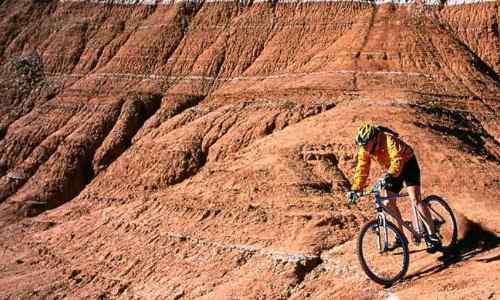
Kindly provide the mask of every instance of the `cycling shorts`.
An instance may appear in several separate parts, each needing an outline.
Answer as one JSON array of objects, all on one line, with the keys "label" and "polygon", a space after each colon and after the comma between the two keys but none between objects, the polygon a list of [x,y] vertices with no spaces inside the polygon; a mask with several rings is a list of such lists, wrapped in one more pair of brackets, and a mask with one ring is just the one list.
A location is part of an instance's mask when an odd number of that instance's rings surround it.
[{"label": "cycling shorts", "polygon": [[391,188],[387,188],[388,191],[395,193],[399,193],[403,187],[403,183],[405,187],[412,186],[420,186],[421,182],[420,173],[420,169],[417,161],[415,156],[412,156],[405,164],[399,177],[395,178],[393,182],[395,182]]}]

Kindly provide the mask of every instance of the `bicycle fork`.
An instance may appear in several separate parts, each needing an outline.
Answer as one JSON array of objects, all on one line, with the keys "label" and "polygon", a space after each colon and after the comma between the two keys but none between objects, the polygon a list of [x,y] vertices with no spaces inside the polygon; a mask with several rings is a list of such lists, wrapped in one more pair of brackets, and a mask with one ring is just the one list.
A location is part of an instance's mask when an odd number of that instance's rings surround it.
[{"label": "bicycle fork", "polygon": [[388,237],[387,231],[386,218],[385,214],[384,214],[380,212],[378,215],[378,245],[379,253],[381,254],[386,251],[387,251],[388,247]]}]

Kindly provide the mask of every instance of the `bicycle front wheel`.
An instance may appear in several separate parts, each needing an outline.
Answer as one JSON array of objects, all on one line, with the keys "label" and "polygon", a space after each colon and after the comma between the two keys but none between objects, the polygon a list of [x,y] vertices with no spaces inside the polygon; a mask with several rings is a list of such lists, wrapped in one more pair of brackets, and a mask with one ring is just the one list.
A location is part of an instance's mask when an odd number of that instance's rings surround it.
[{"label": "bicycle front wheel", "polygon": [[357,253],[360,264],[363,270],[368,276],[372,280],[379,284],[390,286],[402,278],[406,274],[409,264],[409,255],[408,244],[399,229],[393,223],[387,222],[385,228],[379,220],[375,219],[365,224],[362,228],[358,237],[357,246]]},{"label": "bicycle front wheel", "polygon": [[428,207],[430,211],[432,218],[433,225],[437,235],[441,238],[442,249],[445,250],[451,247],[456,243],[457,239],[457,225],[455,217],[451,209],[448,205],[442,198],[438,196],[433,195],[426,197],[423,201]]}]

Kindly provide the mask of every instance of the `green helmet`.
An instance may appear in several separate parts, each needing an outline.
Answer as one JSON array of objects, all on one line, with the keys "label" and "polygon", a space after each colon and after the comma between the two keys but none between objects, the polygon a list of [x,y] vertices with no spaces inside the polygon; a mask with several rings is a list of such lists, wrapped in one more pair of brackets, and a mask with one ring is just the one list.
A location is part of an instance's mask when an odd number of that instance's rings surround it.
[{"label": "green helmet", "polygon": [[363,123],[357,130],[355,141],[356,145],[365,145],[374,137],[375,137],[378,132],[378,130],[376,126],[370,123]]}]

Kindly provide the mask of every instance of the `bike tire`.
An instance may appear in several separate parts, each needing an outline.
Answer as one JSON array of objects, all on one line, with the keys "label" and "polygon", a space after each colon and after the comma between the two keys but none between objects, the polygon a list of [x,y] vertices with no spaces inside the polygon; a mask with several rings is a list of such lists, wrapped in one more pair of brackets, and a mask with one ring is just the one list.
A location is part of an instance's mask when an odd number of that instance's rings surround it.
[{"label": "bike tire", "polygon": [[364,240],[370,230],[376,229],[380,232],[379,228],[383,228],[378,219],[373,220],[368,222],[362,227],[358,236],[357,245],[357,255],[362,269],[370,279],[379,284],[386,286],[390,286],[404,277],[409,267],[409,254],[408,243],[399,229],[395,225],[388,221],[386,223],[387,230],[392,232],[403,242],[401,246],[402,254],[402,260],[398,270],[396,270],[396,275],[385,277],[375,271],[368,261],[368,257],[369,253],[365,253],[364,248],[364,244],[369,242]]},{"label": "bike tire", "polygon": [[[442,239],[446,235],[447,239],[446,243],[442,243],[441,250],[445,251],[452,248],[457,242],[458,231],[456,219],[451,209],[445,200],[440,197],[435,195],[427,196],[423,201],[429,207],[433,221],[437,233]],[[442,231],[443,226],[442,224],[445,224],[450,227]],[[444,215],[438,213],[438,206],[440,212],[443,213],[443,212],[447,214],[447,216],[442,216]]]}]

